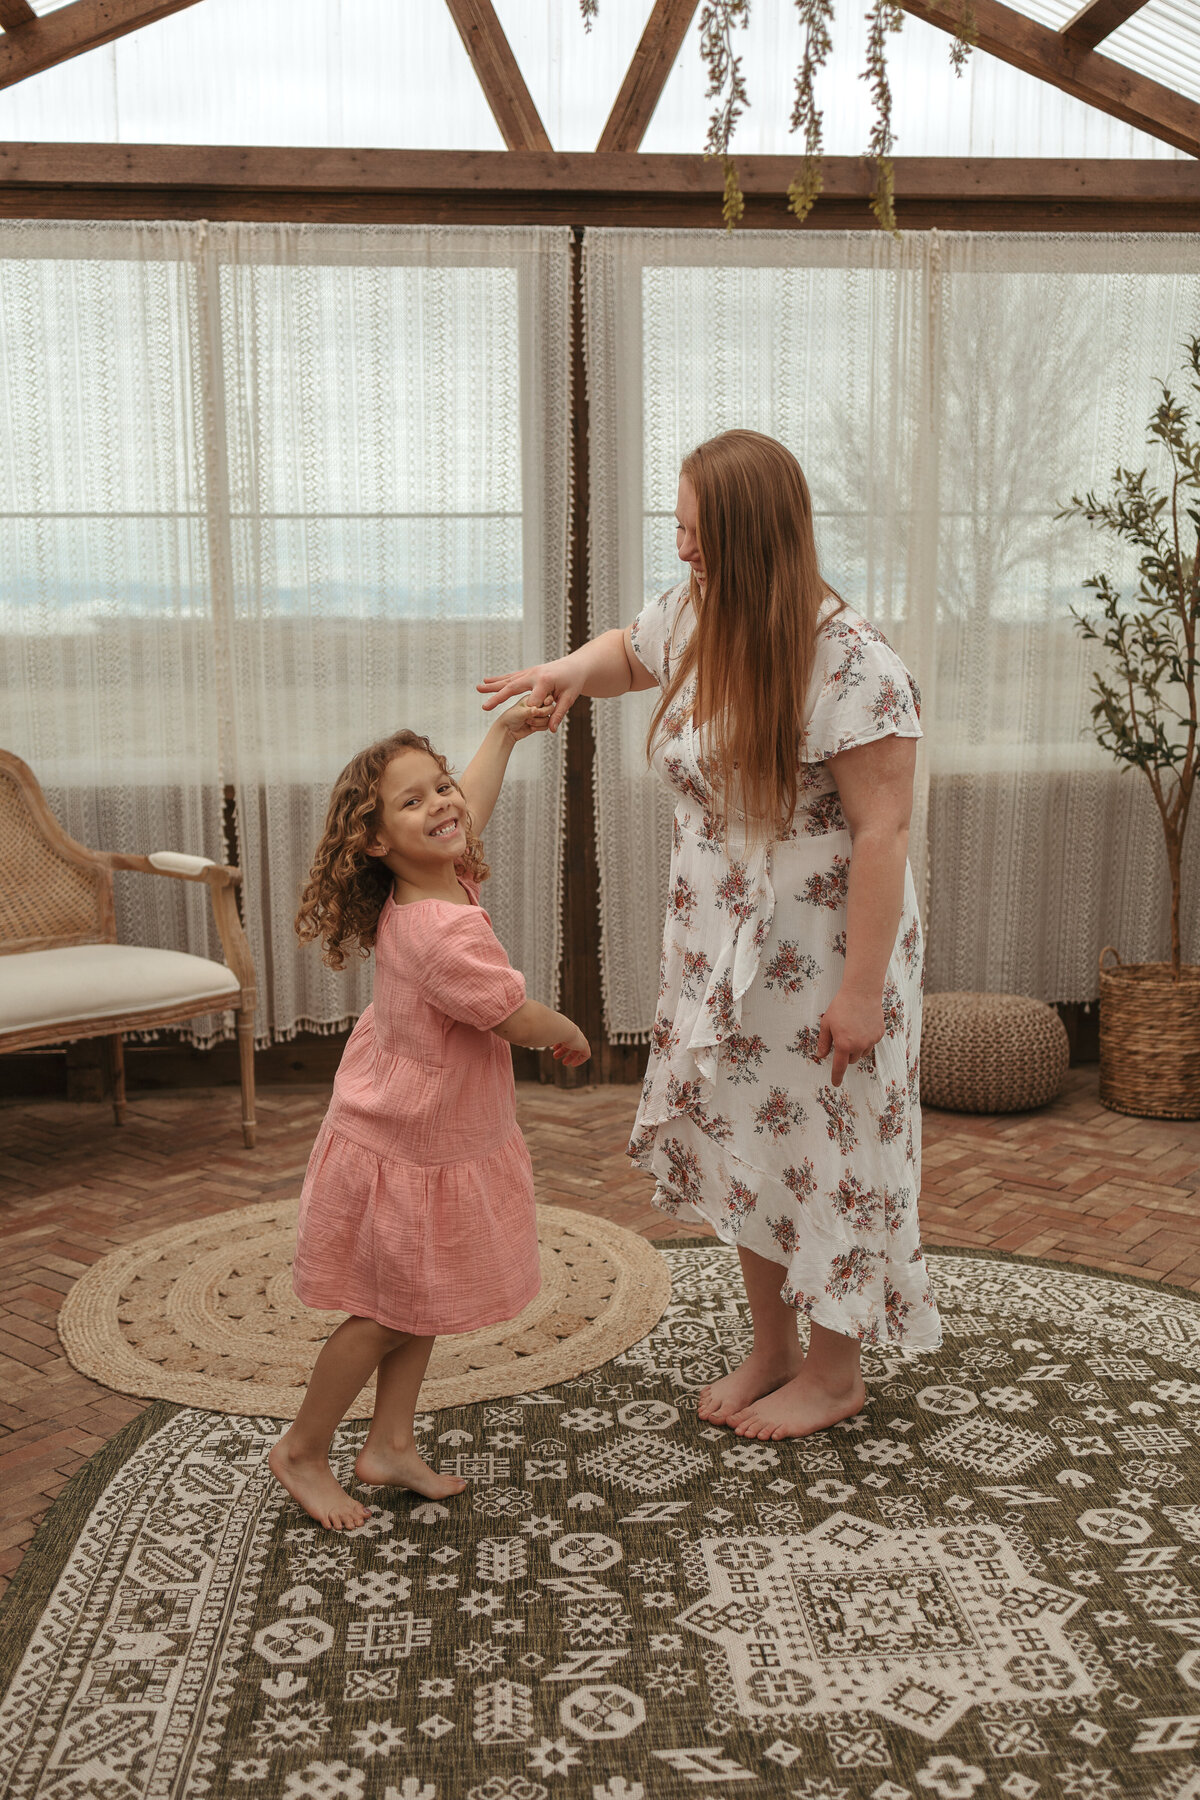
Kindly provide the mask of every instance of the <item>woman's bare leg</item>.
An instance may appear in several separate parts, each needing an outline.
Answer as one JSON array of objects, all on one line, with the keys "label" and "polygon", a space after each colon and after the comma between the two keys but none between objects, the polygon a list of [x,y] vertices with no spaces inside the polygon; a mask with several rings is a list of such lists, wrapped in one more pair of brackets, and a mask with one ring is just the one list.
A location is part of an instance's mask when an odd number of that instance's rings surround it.
[{"label": "woman's bare leg", "polygon": [[718,1423],[726,1423],[759,1398],[793,1379],[802,1369],[804,1358],[798,1337],[796,1311],[781,1299],[782,1266],[739,1246],[739,1255],[754,1328],[754,1342],[750,1355],[736,1370],[703,1388],[698,1401],[699,1417]]},{"label": "woman's bare leg", "polygon": [[365,1484],[411,1489],[435,1500],[461,1493],[467,1484],[460,1477],[437,1474],[423,1459],[415,1447],[413,1424],[419,1390],[435,1341],[434,1337],[409,1337],[385,1356],[378,1369],[375,1413],[355,1466],[356,1477]]},{"label": "woman's bare leg", "polygon": [[269,1453],[269,1467],[284,1487],[311,1516],[329,1529],[352,1530],[369,1518],[368,1508],[350,1497],[335,1479],[329,1463],[329,1452],[335,1430],[349,1406],[379,1364],[404,1336],[366,1318],[350,1317],[337,1328],[321,1350],[296,1419]]},{"label": "woman's bare leg", "polygon": [[749,1438],[768,1439],[803,1436],[826,1428],[860,1411],[865,1403],[865,1390],[861,1373],[861,1351],[859,1341],[815,1324],[811,1326],[810,1344],[802,1368],[790,1381],[757,1399],[729,1418],[738,1435]]}]

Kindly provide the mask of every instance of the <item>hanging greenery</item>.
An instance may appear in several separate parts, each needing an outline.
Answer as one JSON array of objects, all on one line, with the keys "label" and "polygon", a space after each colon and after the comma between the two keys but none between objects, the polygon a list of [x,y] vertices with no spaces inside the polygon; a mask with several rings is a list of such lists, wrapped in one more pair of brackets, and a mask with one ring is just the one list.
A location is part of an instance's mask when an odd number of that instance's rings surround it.
[{"label": "hanging greenery", "polygon": [[[750,102],[743,78],[741,58],[734,53],[733,32],[749,25],[750,0],[705,0],[699,17],[700,52],[708,74],[707,98],[718,102],[709,122],[705,153],[721,158],[724,174],[722,211],[727,230],[732,230],[744,215],[744,201],[730,149],[734,128]],[[794,0],[804,32],[804,48],[796,79],[790,130],[804,135],[804,162],[788,190],[788,205],[799,223],[805,222],[822,190],[823,116],[815,100],[815,77],[832,52],[835,0]],[[905,12],[898,0],[869,0],[867,59],[861,78],[870,84],[874,113],[867,154],[875,161],[876,179],[868,204],[882,228],[898,236],[894,206],[892,99],[887,62],[887,39],[901,30]],[[960,77],[978,34],[974,0],[932,0],[939,9],[954,8],[955,28],[950,47],[950,63]],[[581,13],[587,30],[598,13],[598,0],[580,0]]]},{"label": "hanging greenery", "polygon": [[815,100],[815,75],[827,60],[832,48],[831,27],[833,23],[835,0],[795,0],[805,34],[803,57],[795,80],[795,98],[790,123],[792,133],[803,132],[805,159],[801,171],[788,188],[788,205],[800,224],[806,219],[823,187],[822,163],[823,119]]},{"label": "hanging greenery", "polygon": [[729,148],[736,122],[749,103],[741,71],[741,58],[733,53],[733,31],[739,27],[744,30],[749,24],[749,0],[706,0],[699,18],[700,49],[709,77],[706,99],[717,98],[718,104],[710,119],[705,147],[705,154],[722,158],[725,181],[722,209],[727,231],[733,229],[744,213],[744,201]]}]

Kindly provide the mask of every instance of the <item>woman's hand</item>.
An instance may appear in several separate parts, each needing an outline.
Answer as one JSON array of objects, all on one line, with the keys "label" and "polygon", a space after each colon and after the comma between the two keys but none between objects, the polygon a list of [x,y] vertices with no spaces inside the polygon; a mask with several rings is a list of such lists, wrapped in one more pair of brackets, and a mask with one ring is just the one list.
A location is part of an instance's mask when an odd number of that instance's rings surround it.
[{"label": "woman's hand", "polygon": [[557,730],[582,689],[583,675],[572,657],[564,657],[550,663],[503,675],[485,677],[477,686],[477,691],[488,696],[483,703],[483,709],[489,711],[506,699],[529,692],[529,706],[536,709],[549,699],[553,704],[547,716],[548,727],[552,732]]},{"label": "woman's hand", "polygon": [[582,1031],[570,1021],[570,1034],[551,1046],[554,1058],[568,1067],[577,1067],[589,1060],[591,1053],[589,1043]]},{"label": "woman's hand", "polygon": [[553,700],[549,696],[539,707],[523,698],[495,719],[494,724],[503,728],[514,741],[519,741],[531,735],[548,729]]},{"label": "woman's hand", "polygon": [[840,1086],[848,1065],[866,1056],[884,1035],[882,997],[857,993],[842,986],[822,1016],[815,1059],[822,1062],[832,1048],[833,1056],[831,1080],[833,1086]]}]

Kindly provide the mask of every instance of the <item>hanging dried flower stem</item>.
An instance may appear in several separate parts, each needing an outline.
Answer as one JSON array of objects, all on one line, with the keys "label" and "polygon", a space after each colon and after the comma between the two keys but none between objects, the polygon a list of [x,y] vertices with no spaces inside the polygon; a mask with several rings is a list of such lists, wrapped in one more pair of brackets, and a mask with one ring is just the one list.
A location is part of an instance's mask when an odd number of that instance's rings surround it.
[{"label": "hanging dried flower stem", "polygon": [[822,189],[823,119],[815,100],[815,74],[826,61],[832,49],[831,25],[833,20],[835,0],[795,0],[805,33],[804,52],[795,83],[795,97],[789,130],[804,132],[805,160],[800,173],[788,187],[789,208],[801,224],[806,219]]},{"label": "hanging dried flower stem", "polygon": [[699,22],[701,56],[706,66],[709,80],[705,98],[718,100],[718,104],[710,119],[705,148],[706,156],[721,156],[725,180],[722,210],[727,232],[731,231],[744,214],[744,201],[729,148],[736,122],[749,103],[741,70],[741,58],[734,54],[732,34],[735,28],[745,29],[749,22],[749,0],[706,0]]},{"label": "hanging dried flower stem", "polygon": [[[741,58],[733,53],[733,30],[749,25],[750,0],[705,0],[699,21],[701,55],[709,75],[706,98],[719,100],[710,120],[704,153],[722,158],[725,179],[721,212],[729,232],[744,215],[744,201],[730,149],[735,124],[750,103],[742,74]],[[788,190],[788,205],[798,221],[804,223],[822,190],[823,118],[815,100],[815,76],[830,56],[836,0],[794,0],[805,34],[803,55],[796,79],[790,131],[804,133],[804,163]],[[874,106],[874,119],[867,153],[876,161],[876,179],[869,205],[881,227],[898,237],[894,203],[892,97],[887,64],[887,39],[901,30],[905,12],[899,0],[869,0],[867,63],[861,78],[869,82]],[[978,36],[975,0],[932,0],[938,8],[956,7],[956,23],[950,47],[950,63],[960,77]],[[597,16],[599,0],[579,0],[586,30]]]},{"label": "hanging dried flower stem", "polygon": [[868,152],[876,162],[876,182],[870,197],[870,207],[882,228],[895,236],[899,236],[894,207],[894,169],[891,157],[893,139],[891,126],[892,98],[887,66],[886,48],[887,36],[900,33],[905,15],[897,0],[873,0],[872,10],[866,15],[869,27],[866,67],[860,78],[869,82],[874,106],[874,118]]}]

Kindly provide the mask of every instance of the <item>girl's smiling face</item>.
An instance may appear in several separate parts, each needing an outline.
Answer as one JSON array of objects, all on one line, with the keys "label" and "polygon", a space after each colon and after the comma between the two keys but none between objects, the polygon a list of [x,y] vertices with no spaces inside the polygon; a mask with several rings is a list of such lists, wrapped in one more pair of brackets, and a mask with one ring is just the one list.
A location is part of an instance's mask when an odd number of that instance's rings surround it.
[{"label": "girl's smiling face", "polygon": [[375,830],[369,853],[382,858],[393,872],[405,879],[443,872],[466,853],[466,803],[451,777],[423,750],[412,748],[404,750],[390,761],[379,783]]}]

